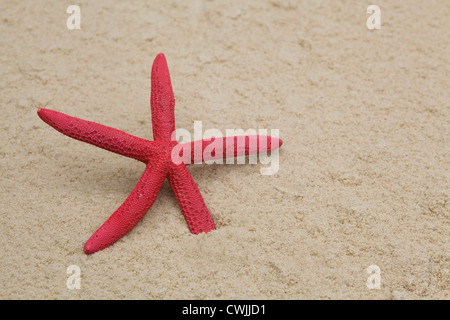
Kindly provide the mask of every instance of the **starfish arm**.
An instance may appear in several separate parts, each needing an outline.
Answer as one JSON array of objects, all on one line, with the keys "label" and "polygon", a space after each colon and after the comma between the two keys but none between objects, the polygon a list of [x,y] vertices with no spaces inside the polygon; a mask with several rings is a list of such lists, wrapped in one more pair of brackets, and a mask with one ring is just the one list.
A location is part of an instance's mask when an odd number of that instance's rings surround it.
[{"label": "starfish arm", "polygon": [[168,66],[164,55],[161,53],[155,58],[152,69],[151,78],[151,107],[153,134],[154,140],[161,140],[170,141],[172,133],[175,129],[175,120],[174,111],[175,101],[170,78]]},{"label": "starfish arm", "polygon": [[85,253],[90,254],[106,248],[111,245],[131,230],[143,217],[154,203],[165,179],[165,168],[161,163],[158,165],[148,165],[144,173],[134,189],[125,201],[89,239],[84,247]]},{"label": "starfish arm", "polygon": [[96,146],[143,162],[147,162],[148,154],[151,149],[151,142],[147,140],[136,137],[119,130],[96,123],[69,116],[59,112],[47,109],[40,108],[37,113],[41,119],[58,131],[70,137]]},{"label": "starfish arm", "polygon": [[[225,159],[225,158],[241,156],[246,156],[263,152],[267,152],[279,148],[284,143],[281,139],[268,136],[258,135],[251,135],[247,136],[239,136],[223,137],[199,140],[180,145],[181,150],[184,144],[191,153],[183,156],[184,163],[189,164],[197,163],[206,161],[211,160]],[[222,146],[222,152],[215,151],[207,154],[203,151],[212,143]]]},{"label": "starfish arm", "polygon": [[204,232],[206,233],[215,229],[213,221],[209,212],[205,204],[202,196],[194,180],[184,164],[171,166],[168,176],[169,183],[175,195],[183,214],[192,233],[197,234]]}]

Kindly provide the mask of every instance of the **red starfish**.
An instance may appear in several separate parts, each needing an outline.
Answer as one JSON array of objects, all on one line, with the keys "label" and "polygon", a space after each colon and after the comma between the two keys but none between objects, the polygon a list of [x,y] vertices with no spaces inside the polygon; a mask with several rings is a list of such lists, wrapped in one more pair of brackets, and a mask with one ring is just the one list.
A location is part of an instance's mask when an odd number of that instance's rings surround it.
[{"label": "red starfish", "polygon": [[223,153],[219,153],[221,158],[227,157],[226,146],[232,141],[234,148],[234,157],[253,154],[278,148],[282,143],[281,139],[264,136],[245,136],[245,147],[238,148],[237,137],[218,138],[188,143],[191,151],[190,155],[183,155],[184,159],[190,159],[190,163],[175,164],[171,158],[172,149],[179,144],[171,139],[172,134],[175,130],[174,108],[175,102],[166,60],[163,54],[158,54],[153,64],[151,78],[151,106],[153,133],[154,141],[146,140],[103,125],[69,116],[59,112],[42,108],[38,110],[39,117],[45,122],[60,132],[72,138],[89,143],[104,149],[144,162],[146,167],[145,171],[134,189],[125,201],[90,238],[84,246],[85,253],[90,254],[108,247],[131,230],[147,212],[155,201],[165,179],[167,178],[189,227],[192,233],[197,234],[210,231],[215,229],[213,221],[196,184],[187,169],[186,164],[193,163],[198,150],[194,148],[194,143],[201,143],[202,161],[219,158],[213,154],[205,159],[202,154],[206,147],[218,139],[222,139]]}]

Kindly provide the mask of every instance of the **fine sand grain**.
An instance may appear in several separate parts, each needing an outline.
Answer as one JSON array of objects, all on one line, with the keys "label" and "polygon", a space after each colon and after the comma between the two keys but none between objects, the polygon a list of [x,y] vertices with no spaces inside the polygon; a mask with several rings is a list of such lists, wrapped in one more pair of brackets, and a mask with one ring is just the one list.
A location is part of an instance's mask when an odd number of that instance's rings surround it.
[{"label": "fine sand grain", "polygon": [[[68,30],[66,25],[68,1],[1,1],[0,6],[0,106],[1,110],[0,251],[0,299],[9,299],[331,299],[450,299],[449,193],[450,152],[450,66],[450,1],[374,1],[381,9],[381,30],[367,30],[367,1],[134,1],[77,1],[81,9],[81,30]],[[277,175],[265,176],[260,174],[261,165],[198,165],[189,167],[218,228],[209,234],[191,235],[167,181],[150,211],[132,231],[106,250],[88,256],[81,250],[89,237],[127,197],[143,172],[144,164],[66,137],[40,120],[35,112],[40,106],[111,126],[140,137],[152,139],[149,99],[151,64],[160,51],[167,56],[176,102],[176,126],[193,131],[193,121],[203,120],[203,128],[279,129],[284,143],[280,151],[280,167]],[[81,290],[68,290],[66,269],[73,264],[81,269]],[[368,266],[377,265],[381,273],[381,289],[367,288]]]}]

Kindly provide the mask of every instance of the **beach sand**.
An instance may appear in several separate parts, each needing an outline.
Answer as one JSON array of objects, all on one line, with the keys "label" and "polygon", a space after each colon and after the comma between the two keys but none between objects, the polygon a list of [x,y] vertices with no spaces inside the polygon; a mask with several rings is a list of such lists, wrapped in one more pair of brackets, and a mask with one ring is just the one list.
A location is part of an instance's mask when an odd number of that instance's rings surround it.
[{"label": "beach sand", "polygon": [[[449,149],[450,102],[449,79],[450,1],[376,1],[381,10],[381,29],[367,30],[367,4],[360,1],[115,1],[10,1],[0,3],[1,89],[0,299],[450,299]],[[160,51],[167,57],[176,101],[176,127],[193,131],[193,121],[202,121],[203,130],[215,128],[224,132],[229,128],[279,129],[282,141],[279,171],[274,175],[261,175],[262,164],[226,165],[195,165],[189,167],[218,229],[207,234],[193,235],[189,230],[167,181],[152,208],[133,230],[109,248],[88,256],[82,251],[86,241],[119,206],[135,186],[145,167],[141,163],[66,137],[40,120],[36,113],[40,106],[110,126],[143,138],[152,139],[150,105],[150,73],[153,60]],[[81,30],[69,30],[66,25],[68,5],[79,4],[81,11]],[[69,290],[67,268],[72,265],[80,267],[80,289]],[[380,289],[367,287],[369,266],[379,267]]]}]

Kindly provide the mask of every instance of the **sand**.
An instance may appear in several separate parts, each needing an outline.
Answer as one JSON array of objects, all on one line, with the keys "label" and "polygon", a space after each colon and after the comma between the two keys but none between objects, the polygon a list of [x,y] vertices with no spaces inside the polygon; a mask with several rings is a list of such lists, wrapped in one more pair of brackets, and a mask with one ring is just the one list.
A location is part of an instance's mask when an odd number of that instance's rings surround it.
[{"label": "sand", "polygon": [[[367,30],[367,4],[357,1],[160,1],[103,1],[9,1],[0,3],[1,89],[0,299],[446,299],[450,299],[449,123],[450,1],[375,1],[381,9],[381,30]],[[152,140],[150,106],[150,72],[154,57],[162,51],[167,57],[176,99],[176,126],[193,131],[193,121],[203,121],[203,128],[279,129],[283,143],[278,174],[267,176],[260,174],[262,164],[189,166],[218,229],[207,234],[191,235],[167,180],[152,208],[132,231],[109,248],[89,256],[81,250],[89,237],[127,197],[143,172],[144,164],[66,137],[41,121],[35,113],[40,106],[110,126]],[[66,26],[68,4],[81,5],[81,30],[69,30]],[[80,268],[80,289],[67,289],[67,268],[73,264]],[[369,289],[367,267],[379,266],[381,287]]]}]

